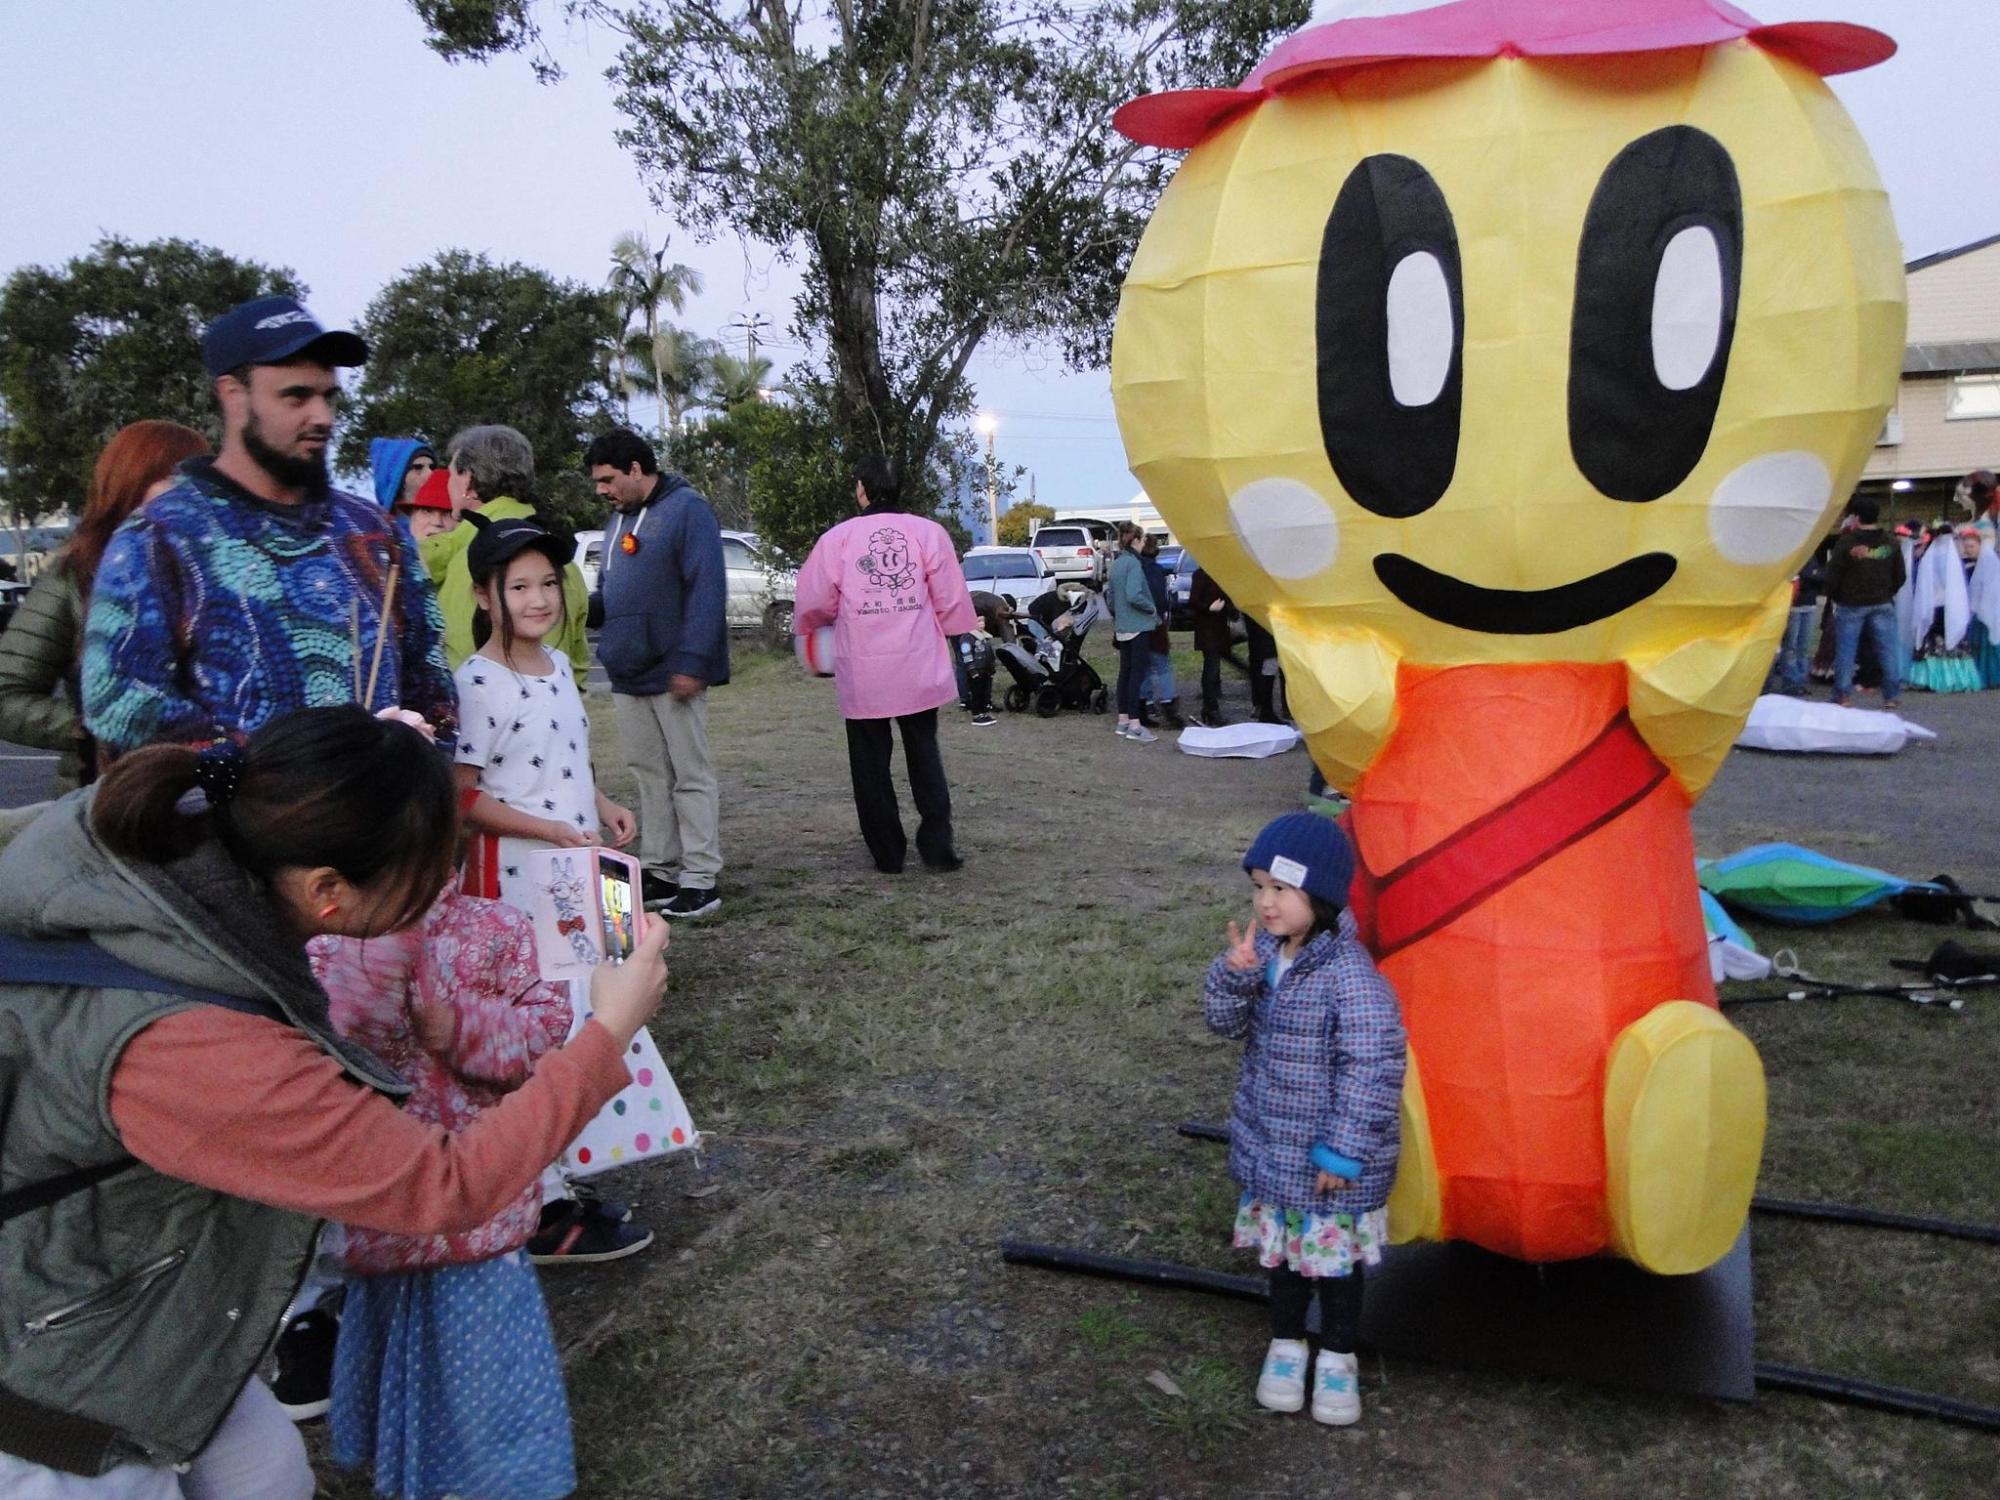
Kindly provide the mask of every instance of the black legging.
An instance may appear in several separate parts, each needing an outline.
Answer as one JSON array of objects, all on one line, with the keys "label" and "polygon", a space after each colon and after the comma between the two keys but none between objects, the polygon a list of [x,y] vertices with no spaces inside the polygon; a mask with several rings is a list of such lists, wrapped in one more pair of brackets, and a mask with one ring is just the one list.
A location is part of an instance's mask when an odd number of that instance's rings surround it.
[{"label": "black legging", "polygon": [[1269,1305],[1271,1333],[1274,1339],[1305,1340],[1309,1305],[1316,1291],[1321,1303],[1321,1348],[1341,1353],[1353,1353],[1357,1342],[1363,1290],[1363,1270],[1358,1262],[1347,1277],[1307,1278],[1282,1265],[1271,1269]]},{"label": "black legging", "polygon": [[1121,718],[1137,719],[1141,716],[1144,679],[1150,657],[1150,648],[1146,635],[1142,633],[1129,640],[1116,642],[1119,660],[1116,694],[1117,711]]}]

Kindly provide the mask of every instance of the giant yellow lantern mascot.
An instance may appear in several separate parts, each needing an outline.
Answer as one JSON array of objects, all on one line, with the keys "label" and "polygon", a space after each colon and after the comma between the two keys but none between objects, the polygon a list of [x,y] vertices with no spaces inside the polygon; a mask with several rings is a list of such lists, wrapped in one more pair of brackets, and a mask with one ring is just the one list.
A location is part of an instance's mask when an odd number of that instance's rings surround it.
[{"label": "giant yellow lantern mascot", "polygon": [[1403,999],[1411,1044],[1400,1176],[1389,1209],[1396,1239],[1462,1239],[1531,1262],[1613,1253],[1659,1273],[1693,1273],[1725,1255],[1742,1229],[1761,1154],[1766,1092],[1756,1051],[1718,1012],[1707,968],[1687,812],[1726,754],[1774,656],[1795,570],[1849,495],[1897,386],[1904,321],[1902,266],[1889,208],[1863,143],[1821,76],[1880,62],[1895,50],[1881,34],[1837,23],[1764,26],[1721,0],[1464,0],[1339,21],[1291,37],[1239,88],[1150,95],[1124,107],[1117,126],[1136,141],[1190,150],[1148,226],[1124,286],[1112,361],[1117,412],[1134,473],[1204,566],[1276,634],[1292,709],[1321,768],[1351,796],[1361,930]]}]

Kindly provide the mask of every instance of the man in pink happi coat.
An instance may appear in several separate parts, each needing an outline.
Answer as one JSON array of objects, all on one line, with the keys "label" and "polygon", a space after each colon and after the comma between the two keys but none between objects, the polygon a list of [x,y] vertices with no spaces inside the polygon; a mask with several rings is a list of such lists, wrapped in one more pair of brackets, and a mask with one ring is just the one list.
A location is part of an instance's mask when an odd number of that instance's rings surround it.
[{"label": "man in pink happi coat", "polygon": [[900,724],[912,795],[920,815],[915,844],[926,866],[951,871],[962,864],[954,846],[949,789],[937,740],[937,709],[958,697],[947,637],[974,631],[978,622],[950,536],[939,523],[903,510],[899,474],[888,460],[869,456],[857,466],[856,500],[860,513],[823,534],[797,577],[794,629],[802,635],[833,627],[837,697],[846,727],[852,783],[861,832],[878,869],[891,874],[903,869],[907,844],[890,770],[893,724]]}]

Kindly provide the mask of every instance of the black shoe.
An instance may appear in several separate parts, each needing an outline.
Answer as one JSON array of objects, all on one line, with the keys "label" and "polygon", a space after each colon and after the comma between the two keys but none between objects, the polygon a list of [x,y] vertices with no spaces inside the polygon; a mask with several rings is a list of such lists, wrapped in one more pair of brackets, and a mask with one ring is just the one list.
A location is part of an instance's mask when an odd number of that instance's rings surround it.
[{"label": "black shoe", "polygon": [[1171,704],[1161,706],[1160,710],[1167,728],[1178,731],[1186,729],[1187,725],[1177,707]]},{"label": "black shoe", "polygon": [[272,1392],[288,1419],[301,1423],[325,1416],[330,1406],[331,1379],[339,1326],[337,1313],[318,1305],[293,1320],[280,1335],[275,1346],[277,1372],[271,1383]]},{"label": "black shoe", "polygon": [[974,727],[990,727],[998,721],[991,712],[983,710],[972,715],[970,722]]},{"label": "black shoe", "polygon": [[[632,1205],[623,1201],[603,1199],[593,1187],[583,1182],[570,1182],[568,1186],[575,1202],[579,1204],[584,1213],[617,1224],[629,1223],[633,1215]],[[544,1206],[543,1228],[548,1222],[549,1205]]]},{"label": "black shoe", "polygon": [[589,1212],[573,1199],[547,1205],[543,1212],[542,1226],[526,1245],[530,1261],[538,1265],[601,1263],[622,1259],[646,1249],[654,1240],[654,1233],[643,1225],[617,1222]]},{"label": "black shoe", "polygon": [[721,900],[715,888],[680,887],[672,899],[655,909],[662,915],[672,919],[695,919],[712,915],[720,910]]},{"label": "black shoe", "polygon": [[927,868],[942,873],[948,873],[960,869],[965,861],[954,851],[947,851],[938,857],[924,856],[924,863]]},{"label": "black shoe", "polygon": [[681,893],[681,888],[677,883],[650,870],[642,871],[642,906],[649,911],[657,911],[674,901]]},{"label": "black shoe", "polygon": [[1143,705],[1139,719],[1143,727],[1150,729],[1158,729],[1159,721],[1153,714],[1151,705]]},{"label": "black shoe", "polygon": [[902,873],[904,866],[904,862],[901,858],[893,861],[875,860],[875,866],[879,872],[892,875]]}]

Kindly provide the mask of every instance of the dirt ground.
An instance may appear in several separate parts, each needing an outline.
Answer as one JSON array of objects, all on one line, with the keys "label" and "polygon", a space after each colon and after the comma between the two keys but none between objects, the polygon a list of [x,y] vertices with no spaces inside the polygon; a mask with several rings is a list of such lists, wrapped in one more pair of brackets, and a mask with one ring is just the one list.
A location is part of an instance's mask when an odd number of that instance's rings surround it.
[{"label": "dirt ground", "polygon": [[[1235,1198],[1218,1150],[1176,1138],[1177,1121],[1222,1117],[1238,1056],[1200,1024],[1198,978],[1244,900],[1238,854],[1264,819],[1300,802],[1307,761],[1214,762],[1117,740],[1104,718],[1009,716],[983,730],[947,709],[943,737],[967,867],[953,875],[874,873],[856,835],[832,687],[746,650],[736,684],[713,695],[711,730],[723,778],[724,914],[675,934],[672,993],[654,1031],[709,1141],[704,1152],[600,1178],[659,1231],[651,1251],[615,1266],[543,1273],[570,1374],[583,1497],[1287,1496],[1327,1489],[1369,1496],[1968,1496],[1993,1494],[1994,1436],[1782,1395],[1734,1406],[1364,1356],[1365,1422],[1341,1433],[1259,1411],[1250,1396],[1266,1335],[1259,1307],[1007,1268],[995,1248],[1010,1236],[1244,1272],[1225,1241]],[[1764,1054],[1773,1093],[1764,1192],[2000,1221],[2000,996],[1953,1014],[1882,1002],[1751,1006],[1734,1013]],[[1758,1354],[2000,1404],[2000,1266],[1990,1245],[1756,1220]],[[1910,695],[1907,713],[1945,738],[1886,762],[1735,755],[1695,817],[1704,855],[1780,836],[1920,876],[1947,869],[1972,884],[2000,873],[1984,756],[2000,696],[1945,701]],[[1886,955],[1928,951],[1939,932],[1871,915],[1836,928],[1778,933],[1815,972],[1883,974]],[[597,703],[599,776],[612,796],[628,794],[606,703]]]}]

